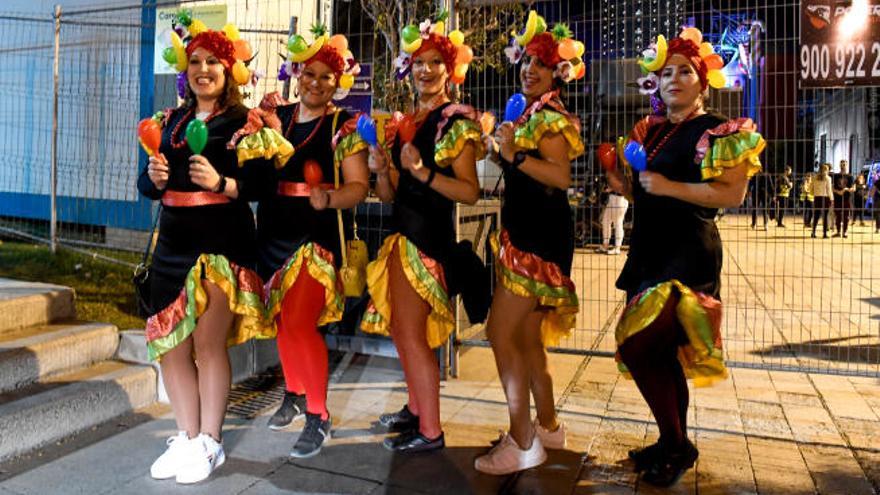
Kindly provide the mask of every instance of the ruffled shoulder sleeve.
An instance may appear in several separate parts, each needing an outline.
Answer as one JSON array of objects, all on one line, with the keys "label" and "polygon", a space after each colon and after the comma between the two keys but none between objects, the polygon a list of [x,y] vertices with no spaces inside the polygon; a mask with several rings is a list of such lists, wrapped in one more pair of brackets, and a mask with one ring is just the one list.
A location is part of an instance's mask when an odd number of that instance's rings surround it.
[{"label": "ruffled shoulder sleeve", "polygon": [[286,103],[279,93],[273,92],[265,96],[257,108],[252,109],[248,112],[246,124],[234,134],[227,147],[236,150],[239,166],[243,165],[246,161],[258,158],[269,160],[274,160],[275,167],[279,169],[283,167],[294,153],[293,145],[283,136],[281,129],[281,122],[277,114],[277,108]]},{"label": "ruffled shoulder sleeve", "polygon": [[339,166],[347,158],[367,149],[369,145],[364,141],[356,130],[357,121],[361,114],[361,112],[353,116],[343,111],[339,118],[346,117],[345,121],[338,125],[337,131],[332,140],[332,145],[334,152],[334,165]]},{"label": "ruffled shoulder sleeve", "polygon": [[703,180],[708,180],[722,175],[724,169],[736,167],[742,164],[746,164],[747,177],[751,177],[760,171],[762,167],[759,156],[766,146],[766,142],[760,134],[751,119],[744,118],[730,120],[704,133],[697,144],[697,151],[694,162],[701,165],[701,175]]},{"label": "ruffled shoulder sleeve", "polygon": [[629,139],[644,145],[645,143],[645,139],[651,127],[666,122],[666,118],[661,116],[653,115],[648,115],[638,121],[630,132]]},{"label": "ruffled shoulder sleeve", "polygon": [[476,146],[475,156],[480,157],[485,154],[481,131],[478,122],[478,113],[474,108],[467,105],[454,104],[448,106],[443,110],[442,117],[437,127],[437,132],[434,157],[436,164],[441,167],[446,167],[452,164],[470,141]]},{"label": "ruffled shoulder sleeve", "polygon": [[562,134],[569,146],[568,157],[571,161],[584,153],[584,145],[580,135],[580,126],[575,118],[548,108],[544,108],[533,113],[524,124],[518,126],[515,131],[515,144],[520,148],[527,150],[537,149],[540,141],[546,134]]}]

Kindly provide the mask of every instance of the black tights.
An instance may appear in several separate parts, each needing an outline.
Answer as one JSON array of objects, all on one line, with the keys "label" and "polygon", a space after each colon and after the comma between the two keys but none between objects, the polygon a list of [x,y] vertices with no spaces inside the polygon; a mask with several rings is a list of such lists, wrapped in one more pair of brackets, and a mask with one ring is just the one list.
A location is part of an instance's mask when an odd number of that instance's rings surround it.
[{"label": "black tights", "polygon": [[639,390],[650,407],[659,428],[661,444],[672,447],[681,445],[686,438],[689,393],[685,375],[677,356],[679,346],[684,342],[685,336],[674,312],[679,298],[676,293],[669,300],[658,318],[646,329],[627,339],[619,349],[622,360],[629,370]]}]

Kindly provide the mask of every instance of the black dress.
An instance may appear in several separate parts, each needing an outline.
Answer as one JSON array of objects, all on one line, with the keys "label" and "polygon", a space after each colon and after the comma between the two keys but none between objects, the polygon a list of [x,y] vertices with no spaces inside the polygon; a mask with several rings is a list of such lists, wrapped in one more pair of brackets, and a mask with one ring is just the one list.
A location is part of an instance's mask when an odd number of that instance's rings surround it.
[{"label": "black dress", "polygon": [[[719,210],[700,206],[674,198],[647,194],[638,181],[638,172],[633,172],[632,191],[635,206],[629,255],[616,284],[617,288],[626,291],[628,300],[647,288],[675,278],[688,287],[718,299],[720,295],[720,276],[722,265],[722,244],[714,219]],[[695,149],[698,141],[705,132],[723,123],[726,119],[714,114],[705,114],[685,122],[647,165],[649,171],[660,173],[670,180],[689,183],[702,183],[700,164],[694,162]],[[649,143],[660,133],[669,133],[673,125],[667,122],[649,128],[644,142]]]},{"label": "black dress", "polygon": [[[271,337],[271,331],[263,324],[265,310],[262,304],[262,284],[253,269],[256,261],[254,215],[244,198],[221,203],[194,206],[164,205],[161,213],[157,243],[150,270],[150,302],[155,314],[147,319],[146,334],[150,358],[156,360],[185,340],[195,329],[197,320],[205,308],[199,306],[199,293],[204,290],[200,280],[209,279],[223,291],[236,318],[227,340],[227,345],[235,345],[253,338]],[[173,148],[171,141],[175,128],[180,130],[174,140],[181,140],[195,113],[186,108],[173,110],[163,129],[160,150],[168,160],[170,172],[165,192],[156,188],[144,170],[138,180],[139,191],[148,198],[156,200],[188,193],[205,193],[203,189],[191,181],[189,174],[191,152],[187,146]],[[247,189],[235,151],[227,149],[227,141],[246,122],[247,108],[236,104],[208,122],[208,140],[202,154],[220,174],[237,180],[241,188]]]},{"label": "black dress", "polygon": [[[253,214],[246,201],[233,200],[225,204],[191,207],[179,207],[163,206],[160,218],[158,239],[151,266],[151,303],[156,313],[167,306],[178,296],[188,272],[202,253],[223,255],[238,266],[253,269],[255,264],[255,226]],[[240,104],[227,110],[207,123],[209,140],[202,153],[219,173],[231,178],[239,178],[242,170],[238,165],[235,151],[225,147],[234,132],[243,126],[248,110]],[[182,139],[187,125],[195,116],[184,108],[174,110],[163,130],[160,151],[168,159],[170,171],[166,190],[188,192],[203,191],[201,187],[193,183],[189,176],[189,159],[192,153],[187,146],[175,150],[171,145],[171,134],[183,118],[189,116],[181,125],[178,139]],[[150,179],[145,168],[139,177],[138,188],[142,195],[154,200],[162,199],[163,192],[157,189]]]},{"label": "black dress", "polygon": [[[332,253],[336,269],[341,265],[341,251],[336,210],[331,208],[318,211],[311,206],[308,196],[291,197],[278,194],[278,185],[280,181],[296,183],[304,183],[303,166],[307,160],[317,160],[322,172],[322,183],[334,184],[334,151],[332,147],[334,113],[328,113],[323,120],[319,118],[303,123],[297,123],[290,127],[294,114],[295,104],[278,107],[277,111],[285,138],[293,144],[296,152],[280,170],[275,170],[268,161],[259,165],[264,171],[258,193],[248,196],[259,201],[257,212],[257,272],[264,281],[268,281],[290,256],[302,246],[311,242]],[[351,236],[352,212],[345,209],[342,213],[347,239]],[[341,110],[337,119],[336,131],[352,117],[348,112]],[[311,139],[305,142],[320,122],[320,127]],[[344,181],[340,169],[340,187]]]}]

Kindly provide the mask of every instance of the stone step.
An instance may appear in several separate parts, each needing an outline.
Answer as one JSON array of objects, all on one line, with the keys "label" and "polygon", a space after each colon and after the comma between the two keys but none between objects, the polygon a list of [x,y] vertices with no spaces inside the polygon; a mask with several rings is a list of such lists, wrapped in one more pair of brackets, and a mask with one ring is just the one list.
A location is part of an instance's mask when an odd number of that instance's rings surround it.
[{"label": "stone step", "polygon": [[48,284],[20,281],[0,278],[0,334],[28,327],[42,325],[75,318],[75,311],[74,302],[75,294],[73,289],[66,287]]},{"label": "stone step", "polygon": [[59,375],[4,394],[0,394],[0,431],[2,435],[0,443],[0,462],[7,460],[102,423],[127,412],[155,403],[157,382],[156,372],[152,367],[126,364],[114,361],[104,361],[83,369]]},{"label": "stone step", "polygon": [[110,324],[90,323],[68,323],[70,324],[44,325],[21,329],[0,334],[0,393],[11,391],[34,383],[60,373],[64,373],[90,366],[95,363],[111,359],[116,351],[119,339],[116,327]]}]

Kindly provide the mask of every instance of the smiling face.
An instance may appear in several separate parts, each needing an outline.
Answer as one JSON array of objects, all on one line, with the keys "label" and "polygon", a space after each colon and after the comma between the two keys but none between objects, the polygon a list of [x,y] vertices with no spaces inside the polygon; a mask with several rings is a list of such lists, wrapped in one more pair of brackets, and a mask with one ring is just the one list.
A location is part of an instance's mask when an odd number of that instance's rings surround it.
[{"label": "smiling face", "polygon": [[520,78],[523,94],[529,99],[534,99],[539,97],[553,88],[553,69],[546,66],[542,63],[539,57],[531,55],[525,55],[520,71]]},{"label": "smiling face", "polygon": [[195,95],[200,98],[207,99],[214,99],[220,97],[224,92],[226,81],[225,67],[213,53],[201,47],[195,49],[189,59],[187,71],[187,79],[190,87]]},{"label": "smiling face", "polygon": [[319,61],[315,61],[304,67],[301,74],[298,79],[300,97],[302,102],[306,107],[313,108],[323,108],[330,102],[337,88],[337,79],[335,74],[329,66],[323,62]]},{"label": "smiling face", "polygon": [[412,72],[416,89],[421,97],[433,96],[445,92],[446,88],[446,84],[450,76],[448,72],[442,56],[439,50],[432,48],[421,53],[413,58]]},{"label": "smiling face", "polygon": [[675,53],[660,72],[660,92],[663,102],[672,110],[685,109],[694,106],[701,97],[702,87],[699,75],[685,56]]}]

